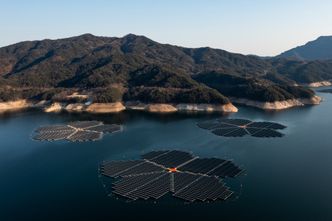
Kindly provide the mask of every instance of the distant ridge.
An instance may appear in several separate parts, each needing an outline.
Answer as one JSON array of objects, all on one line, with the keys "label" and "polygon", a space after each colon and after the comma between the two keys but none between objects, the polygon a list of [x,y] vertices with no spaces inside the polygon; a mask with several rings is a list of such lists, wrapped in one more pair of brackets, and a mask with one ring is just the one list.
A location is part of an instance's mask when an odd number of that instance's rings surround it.
[{"label": "distant ridge", "polygon": [[332,59],[332,36],[321,36],[315,40],[307,43],[305,45],[299,46],[284,52],[279,55],[278,57],[285,58],[292,58],[305,61],[308,60],[328,60]]}]

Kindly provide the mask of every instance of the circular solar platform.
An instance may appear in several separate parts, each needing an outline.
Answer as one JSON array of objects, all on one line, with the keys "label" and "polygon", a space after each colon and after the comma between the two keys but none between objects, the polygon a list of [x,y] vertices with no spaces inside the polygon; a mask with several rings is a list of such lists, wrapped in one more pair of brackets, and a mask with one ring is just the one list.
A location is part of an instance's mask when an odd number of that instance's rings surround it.
[{"label": "circular solar platform", "polygon": [[173,150],[166,150],[164,151],[153,151],[145,154],[138,160],[103,162],[100,167],[100,173],[104,176],[118,179],[112,185],[112,193],[128,199],[134,200],[143,199],[145,200],[152,199],[156,200],[169,193],[173,196],[190,202],[199,201],[203,202],[207,201],[226,200],[234,193],[223,183],[222,178],[229,177],[236,177],[244,171],[231,161],[217,158],[200,158],[188,152]]},{"label": "circular solar platform", "polygon": [[101,139],[105,133],[113,133],[122,130],[122,126],[114,124],[103,124],[103,122],[95,121],[76,121],[61,125],[57,125],[43,126],[35,130],[35,134],[33,137],[34,140],[45,141],[67,140],[73,142],[77,141],[81,142],[88,141],[95,141]]},{"label": "circular solar platform", "polygon": [[279,123],[269,122],[255,122],[250,120],[244,119],[216,119],[218,120],[207,121],[198,123],[197,126],[203,129],[210,130],[214,134],[219,136],[230,137],[242,137],[247,135],[255,137],[262,137],[260,138],[269,137],[281,137],[285,135],[278,131],[286,128],[287,127]]}]

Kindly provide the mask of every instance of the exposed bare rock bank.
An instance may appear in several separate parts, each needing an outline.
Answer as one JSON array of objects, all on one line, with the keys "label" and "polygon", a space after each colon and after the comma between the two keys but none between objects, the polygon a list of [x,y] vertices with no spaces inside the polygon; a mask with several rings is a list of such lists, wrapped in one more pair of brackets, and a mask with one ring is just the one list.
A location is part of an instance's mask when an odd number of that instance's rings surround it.
[{"label": "exposed bare rock bank", "polygon": [[[124,103],[120,102],[108,103],[72,103],[70,104],[57,102],[51,103],[48,101],[41,101],[37,103],[33,103],[26,100],[16,100],[18,101],[0,102],[0,112],[12,111],[27,108],[35,108],[42,109],[43,111],[48,113],[53,112],[57,113],[63,111],[80,113],[85,112],[97,114],[100,113],[117,113],[126,110],[137,110],[155,113],[191,112],[222,112],[233,113],[239,111],[232,103],[224,104],[167,104],[163,103],[157,104],[147,104],[136,102],[128,102]],[[280,110],[298,106],[311,105],[315,105],[321,103],[321,97],[315,96],[309,99],[294,99],[282,101],[270,102],[262,102],[239,98],[231,98],[232,102],[249,106],[255,107],[266,110]]]},{"label": "exposed bare rock bank", "polygon": [[180,111],[190,111],[209,112],[237,112],[238,110],[232,103],[228,103],[228,104],[221,105],[203,104],[180,104],[176,105],[176,108]]},{"label": "exposed bare rock bank", "polygon": [[86,112],[93,113],[115,113],[120,112],[126,109],[124,105],[120,102],[116,102],[114,103],[94,103],[88,106],[85,110]]},{"label": "exposed bare rock bank", "polygon": [[321,97],[315,95],[315,96],[309,99],[301,99],[300,101],[305,105],[317,105],[321,103],[322,99]]},{"label": "exposed bare rock bank", "polygon": [[330,81],[321,81],[319,82],[314,82],[307,85],[307,86],[315,88],[318,87],[331,86],[332,84]]},{"label": "exposed bare rock bank", "polygon": [[65,110],[69,112],[80,112],[84,111],[85,107],[85,104],[81,103],[75,103],[73,104],[67,104],[69,105],[65,106]]},{"label": "exposed bare rock bank", "polygon": [[126,108],[130,110],[138,110],[157,113],[162,113],[183,112],[236,112],[239,110],[231,103],[223,105],[222,104],[218,105],[206,104],[166,104],[160,103],[162,104],[147,104],[139,103],[127,102],[126,104]]},{"label": "exposed bare rock bank", "polygon": [[283,101],[267,102],[262,102],[256,101],[240,98],[231,98],[232,102],[245,105],[254,107],[266,110],[280,110],[287,109],[293,107],[308,105],[315,105],[320,104],[321,100],[321,98],[317,96],[315,96],[309,99],[304,98],[302,99],[292,99]]},{"label": "exposed bare rock bank", "polygon": [[13,111],[23,109],[29,108],[31,105],[31,103],[24,99],[20,100],[14,101],[3,102],[0,102],[0,113],[2,112]]},{"label": "exposed bare rock bank", "polygon": [[149,104],[145,109],[146,111],[154,113],[169,113],[178,111],[177,108],[170,104]]},{"label": "exposed bare rock bank", "polygon": [[47,106],[42,110],[47,113],[56,112],[54,113],[61,112],[63,109],[64,105],[58,102],[55,102],[51,104],[52,105]]},{"label": "exposed bare rock bank", "polygon": [[147,104],[142,103],[138,102],[126,102],[125,105],[126,109],[130,110],[134,110],[145,111],[147,107]]}]

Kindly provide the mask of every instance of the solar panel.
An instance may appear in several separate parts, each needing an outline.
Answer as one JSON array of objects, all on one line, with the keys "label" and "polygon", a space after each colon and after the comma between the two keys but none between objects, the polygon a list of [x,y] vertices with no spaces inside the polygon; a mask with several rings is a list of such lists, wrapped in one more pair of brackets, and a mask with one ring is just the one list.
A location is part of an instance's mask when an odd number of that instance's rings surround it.
[{"label": "solar panel", "polygon": [[146,161],[142,160],[136,160],[134,161],[123,161],[111,162],[107,162],[102,164],[101,167],[102,174],[108,176],[112,177],[116,177],[119,176],[120,173],[129,169],[133,167],[144,163]]},{"label": "solar panel", "polygon": [[286,128],[286,126],[277,123],[271,122],[253,122],[249,120],[243,119],[218,119],[214,121],[202,122],[197,124],[199,128],[210,130],[214,134],[218,136],[231,137],[242,137],[248,135],[255,137],[280,137],[284,135],[276,130],[281,130]]},{"label": "solar panel", "polygon": [[144,159],[151,160],[151,159],[156,157],[167,153],[171,151],[152,151],[150,152],[142,155],[143,160]]},{"label": "solar panel", "polygon": [[176,167],[192,159],[193,159],[193,157],[190,153],[178,151],[174,150],[176,151],[171,151],[167,153],[161,155],[150,159],[151,161],[164,166],[165,167],[169,168]]},{"label": "solar panel", "polygon": [[74,142],[77,141],[93,141],[101,139],[104,133],[111,133],[122,130],[120,125],[106,125],[101,122],[97,121],[79,121],[75,122],[71,122],[66,125],[57,125],[43,126],[35,130],[35,134],[32,139],[41,141],[45,140],[49,141],[58,140],[66,140]]},{"label": "solar panel", "polygon": [[239,137],[243,136],[247,134],[247,131],[245,129],[241,128],[232,127],[234,128],[217,129],[212,131],[212,133],[219,136],[232,137]]},{"label": "solar panel", "polygon": [[76,128],[86,128],[94,126],[101,125],[102,123],[98,121],[76,121],[74,122],[69,122],[68,125]]},{"label": "solar panel", "polygon": [[166,170],[162,167],[149,162],[144,162],[141,164],[139,164],[139,166],[134,167],[119,173],[118,175],[123,176],[128,176],[140,174],[147,173],[158,172],[162,172]]},{"label": "solar panel", "polygon": [[212,200],[212,197],[216,197],[216,199],[220,198],[223,192],[218,194],[218,195],[213,194],[215,189],[219,187],[220,188],[224,186],[220,181],[220,180],[214,177],[200,176],[196,181],[187,187],[175,193],[174,196],[188,201],[192,202],[196,200],[204,201],[208,200]]},{"label": "solar panel", "polygon": [[66,125],[54,125],[52,126],[44,126],[37,129],[36,132],[41,132],[39,133],[48,132],[63,131],[74,131],[74,129]]},{"label": "solar panel", "polygon": [[102,133],[90,131],[76,131],[75,133],[67,137],[66,139],[73,142],[80,141],[78,142],[89,141],[94,141],[102,138]]},{"label": "solar panel", "polygon": [[277,123],[271,122],[253,122],[247,125],[248,127],[263,128],[278,129],[283,129],[287,128],[283,125]]},{"label": "solar panel", "polygon": [[[169,175],[167,173],[164,173],[160,174],[142,174],[137,176],[131,177],[132,179],[128,180],[128,177],[122,178],[124,179],[117,183],[113,186],[114,191],[112,192],[114,193],[131,199],[135,199],[140,198],[137,193],[136,194],[131,194],[147,185],[149,188],[149,184],[151,184],[155,185],[154,181],[155,181],[164,176],[165,176]],[[165,179],[161,180],[164,181],[164,180]],[[168,186],[169,188],[169,183]],[[139,193],[142,191],[138,192]]]},{"label": "solar panel", "polygon": [[252,136],[257,137],[282,137],[283,135],[283,134],[277,131],[270,129],[262,129],[252,134]]},{"label": "solar panel", "polygon": [[130,198],[135,199],[141,198],[146,200],[150,198],[158,199],[162,196],[169,192],[170,184],[169,174],[165,173],[166,174],[163,174],[157,178],[152,180],[144,185],[141,186],[135,190],[130,192],[125,195]]},{"label": "solar panel", "polygon": [[[228,176],[233,177],[237,175],[242,171],[239,167],[235,166],[232,162],[217,158],[202,158],[195,157],[190,153],[182,151],[173,150],[171,151],[153,151],[142,155],[143,160],[111,162],[104,162],[101,166],[101,172],[103,175],[115,178],[120,176],[120,180],[113,183],[113,193],[132,200],[142,199],[146,200],[151,198],[158,199],[168,193],[172,193],[173,196],[190,202],[197,201],[211,201],[219,199],[223,200],[228,198],[232,193],[224,184],[220,178]],[[172,167],[175,165],[180,165],[177,167]]]},{"label": "solar panel", "polygon": [[218,121],[222,123],[232,124],[233,125],[240,126],[245,125],[251,123],[251,121],[246,119],[219,119]]},{"label": "solar panel", "polygon": [[177,192],[195,181],[197,178],[198,180],[199,175],[195,174],[188,173],[184,172],[180,172],[178,173],[174,173],[174,188],[173,192]]},{"label": "solar panel", "polygon": [[211,175],[219,177],[233,177],[237,175],[241,172],[242,172],[242,169],[241,169],[235,165],[230,161],[226,161],[226,162],[222,164],[218,167],[208,173],[208,175]]},{"label": "solar panel", "polygon": [[205,174],[217,167],[225,162],[225,160],[214,158],[208,158],[202,159],[198,158],[179,168],[179,170],[184,171],[189,171],[189,172]]},{"label": "solar panel", "polygon": [[102,124],[104,125],[93,126],[88,128],[89,130],[94,131],[107,133],[111,133],[122,130],[120,125],[112,124],[114,125],[106,125]]},{"label": "solar panel", "polygon": [[37,134],[33,137],[33,139],[38,140],[50,140],[48,141],[55,140],[66,139],[67,137],[73,133],[74,133],[74,130],[65,130],[61,131],[60,130],[56,131],[44,131]]}]

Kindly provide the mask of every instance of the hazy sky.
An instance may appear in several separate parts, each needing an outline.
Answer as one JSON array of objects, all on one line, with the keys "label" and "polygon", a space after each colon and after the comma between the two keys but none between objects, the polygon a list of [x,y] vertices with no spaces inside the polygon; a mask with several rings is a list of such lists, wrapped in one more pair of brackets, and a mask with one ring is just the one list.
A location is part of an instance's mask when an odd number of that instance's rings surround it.
[{"label": "hazy sky", "polygon": [[316,38],[321,35],[332,35],[332,0],[326,0],[89,0],[0,0],[0,46],[3,46],[25,40],[32,40],[48,38],[55,39],[88,33],[105,36],[122,36],[129,33],[144,35],[156,41],[190,47],[197,47],[208,46],[246,54],[269,55],[276,55],[283,51],[305,43]]}]

